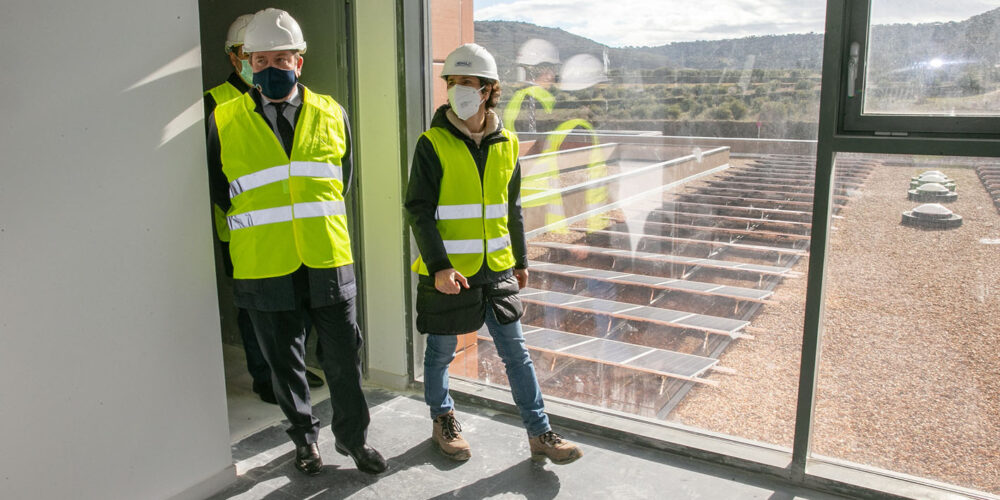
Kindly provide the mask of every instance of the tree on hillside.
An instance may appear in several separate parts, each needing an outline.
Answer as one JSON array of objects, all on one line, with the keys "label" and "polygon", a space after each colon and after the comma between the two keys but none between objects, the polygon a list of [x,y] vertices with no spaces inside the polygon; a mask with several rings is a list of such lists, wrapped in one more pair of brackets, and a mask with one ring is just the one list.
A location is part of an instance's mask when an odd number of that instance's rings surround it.
[{"label": "tree on hillside", "polygon": [[785,121],[788,117],[788,110],[786,106],[780,102],[770,101],[762,104],[758,119],[759,121],[772,123]]},{"label": "tree on hillside", "polygon": [[746,105],[740,101],[731,101],[728,106],[733,119],[736,120],[741,120],[747,115],[748,109]]},{"label": "tree on hillside", "polygon": [[709,111],[709,117],[715,120],[733,120],[733,114],[729,106],[725,105],[722,105],[717,107],[713,108]]}]

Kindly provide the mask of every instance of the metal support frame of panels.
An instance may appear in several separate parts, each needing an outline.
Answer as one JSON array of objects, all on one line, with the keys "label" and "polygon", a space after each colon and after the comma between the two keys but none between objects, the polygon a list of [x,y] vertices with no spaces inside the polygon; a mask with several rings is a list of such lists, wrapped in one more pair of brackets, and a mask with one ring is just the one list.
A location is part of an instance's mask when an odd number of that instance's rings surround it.
[{"label": "metal support frame of panels", "polygon": [[[547,328],[525,325],[523,334],[527,348],[553,354],[559,357],[566,357],[624,368],[645,373],[713,386],[717,386],[718,382],[700,377],[708,370],[714,370],[726,373],[735,373],[734,370],[717,367],[718,359],[688,354],[602,338],[566,332]],[[480,331],[476,337],[481,340],[492,342],[493,337]]]},{"label": "metal support frame of panels", "polygon": [[577,266],[559,264],[531,262],[532,273],[549,274],[566,277],[577,280],[593,280],[605,283],[623,286],[638,286],[650,288],[656,290],[666,290],[743,301],[759,302],[773,304],[778,303],[767,299],[773,295],[773,290],[763,290],[680,279],[660,277],[615,271],[607,271]]},{"label": "metal support frame of panels", "polygon": [[523,303],[569,310],[590,314],[603,315],[620,320],[646,322],[683,330],[689,329],[711,334],[727,336],[733,338],[752,338],[754,336],[739,332],[751,323],[746,321],[641,305],[551,291],[529,288],[520,290]]},{"label": "metal support frame of panels", "polygon": [[687,257],[669,254],[608,248],[552,242],[532,242],[528,245],[559,251],[568,251],[572,250],[583,251],[590,255],[598,255],[612,259],[627,258],[654,264],[662,264],[686,268],[703,267],[717,270],[746,272],[763,276],[800,277],[801,274],[786,267],[765,265],[728,261],[718,259]]}]

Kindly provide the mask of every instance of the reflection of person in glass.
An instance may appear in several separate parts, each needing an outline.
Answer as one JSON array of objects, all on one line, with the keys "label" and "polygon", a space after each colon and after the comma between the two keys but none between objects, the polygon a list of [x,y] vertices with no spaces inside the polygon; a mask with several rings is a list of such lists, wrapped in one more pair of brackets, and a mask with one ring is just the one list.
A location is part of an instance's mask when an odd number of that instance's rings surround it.
[{"label": "reflection of person in glass", "polygon": [[[518,80],[540,87],[532,92],[527,89],[523,89],[517,92],[526,92],[527,118],[528,123],[527,132],[537,132],[535,115],[536,107],[535,98],[533,94],[543,90],[546,92],[556,83],[559,60],[558,49],[548,41],[541,39],[530,39],[520,46],[518,51],[517,60]],[[513,130],[514,123],[508,123],[509,130]],[[551,113],[551,106],[547,106],[546,111]]]},{"label": "reflection of person in glass", "polygon": [[249,54],[254,87],[239,97],[220,104],[209,118],[208,149],[213,201],[227,210],[236,305],[248,310],[261,349],[270,367],[274,395],[290,426],[286,431],[295,445],[294,467],[310,475],[322,472],[322,461],[317,443],[321,424],[312,411],[305,366],[305,316],[311,317],[324,353],[320,361],[331,387],[332,425],[335,451],[353,458],[359,470],[374,474],[387,470],[384,458],[366,443],[370,415],[361,384],[361,333],[356,320],[356,287],[344,199],[352,177],[351,135],[345,110],[331,97],[315,93],[297,81],[303,68],[306,45],[299,24],[285,11],[271,8],[257,12],[246,28],[243,50]]},{"label": "reflection of person in glass", "polygon": [[421,136],[416,147],[405,205],[421,256],[412,265],[419,276],[417,303],[417,330],[428,335],[424,359],[425,397],[433,422],[432,439],[444,454],[456,460],[468,460],[471,455],[469,444],[460,434],[461,428],[454,414],[454,403],[448,392],[448,366],[455,356],[458,335],[479,330],[485,322],[504,365],[513,396],[527,431],[533,460],[569,463],[583,455],[580,449],[551,430],[534,368],[524,340],[519,319],[523,311],[517,292],[527,284],[528,276],[525,238],[520,203],[520,171],[517,136],[504,129],[494,109],[500,96],[496,62],[483,47],[469,43],[454,50],[446,59],[442,73],[447,82],[449,103],[437,109],[430,128]]}]

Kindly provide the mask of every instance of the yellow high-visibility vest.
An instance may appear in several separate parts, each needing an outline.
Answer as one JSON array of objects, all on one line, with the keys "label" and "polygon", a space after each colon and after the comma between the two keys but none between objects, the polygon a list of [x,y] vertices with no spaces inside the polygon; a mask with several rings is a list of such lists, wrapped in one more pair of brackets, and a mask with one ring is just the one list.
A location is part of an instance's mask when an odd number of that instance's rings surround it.
[{"label": "yellow high-visibility vest", "polygon": [[[239,98],[243,93],[227,81],[205,92],[204,95],[211,95],[217,105],[218,105],[233,99]],[[230,234],[225,213],[217,204],[213,204],[215,227],[219,240],[223,242],[230,242]]]},{"label": "yellow high-visibility vest", "polygon": [[[440,161],[443,171],[436,214],[437,226],[452,266],[464,276],[472,276],[481,269],[484,257],[490,270],[499,271],[511,268],[515,264],[508,228],[508,185],[512,178],[518,156],[518,142],[515,136],[506,130],[500,131],[507,140],[490,145],[482,181],[480,178],[476,164],[465,142],[444,128],[434,127],[422,134],[430,140]],[[429,274],[425,264],[419,256],[412,266],[413,271],[423,275]]]},{"label": "yellow high-visibility vest", "polygon": [[227,218],[231,234],[230,250],[236,279],[256,279],[288,275],[303,265],[314,268],[338,267],[353,263],[347,226],[346,209],[342,193],[343,181],[341,161],[347,149],[343,111],[331,97],[313,93],[305,88],[290,159],[286,154],[277,137],[261,115],[255,111],[255,102],[249,93],[218,106],[214,113],[219,136],[223,171],[230,183],[229,195],[232,202]]}]

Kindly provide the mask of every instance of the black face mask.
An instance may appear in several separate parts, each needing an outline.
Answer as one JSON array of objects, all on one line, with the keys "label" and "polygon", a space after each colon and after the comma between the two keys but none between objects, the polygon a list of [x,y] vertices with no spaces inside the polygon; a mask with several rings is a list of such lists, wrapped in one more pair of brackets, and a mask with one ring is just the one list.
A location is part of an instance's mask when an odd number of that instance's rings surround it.
[{"label": "black face mask", "polygon": [[268,67],[258,72],[253,73],[253,83],[265,97],[274,100],[280,100],[287,96],[291,91],[297,80],[294,70],[283,70],[272,67]]}]

